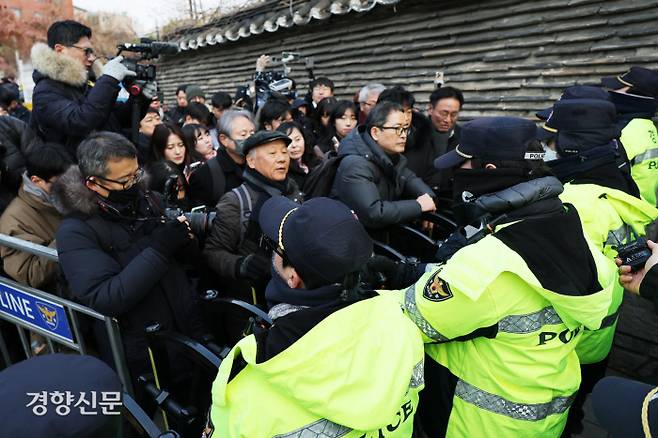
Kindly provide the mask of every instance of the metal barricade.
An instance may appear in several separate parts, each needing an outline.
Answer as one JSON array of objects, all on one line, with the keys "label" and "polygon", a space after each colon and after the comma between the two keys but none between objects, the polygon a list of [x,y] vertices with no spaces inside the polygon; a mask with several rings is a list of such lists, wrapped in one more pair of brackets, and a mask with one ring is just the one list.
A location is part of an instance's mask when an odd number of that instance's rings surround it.
[{"label": "metal barricade", "polygon": [[[128,371],[118,323],[115,318],[105,316],[89,308],[46,292],[22,285],[5,277],[0,276],[0,318],[15,325],[24,351],[28,358],[33,355],[26,330],[37,333],[46,338],[50,352],[54,352],[53,341],[81,354],[87,354],[87,348],[80,326],[79,313],[103,322],[108,338],[113,358],[114,366],[127,394],[134,395],[129,372]],[[0,233],[0,246],[10,247],[58,262],[57,250]],[[0,352],[6,364],[11,364],[11,360],[3,334],[0,332]]]}]

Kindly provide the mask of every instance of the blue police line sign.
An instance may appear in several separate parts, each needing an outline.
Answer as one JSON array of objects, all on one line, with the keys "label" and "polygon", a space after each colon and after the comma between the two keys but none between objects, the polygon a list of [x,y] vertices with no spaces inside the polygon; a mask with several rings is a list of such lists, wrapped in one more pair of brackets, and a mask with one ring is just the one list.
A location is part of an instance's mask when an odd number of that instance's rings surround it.
[{"label": "blue police line sign", "polygon": [[62,305],[53,302],[25,291],[14,288],[5,284],[0,284],[0,313],[16,318],[33,327],[39,328],[48,332],[57,338],[74,343],[73,337],[65,309]]}]

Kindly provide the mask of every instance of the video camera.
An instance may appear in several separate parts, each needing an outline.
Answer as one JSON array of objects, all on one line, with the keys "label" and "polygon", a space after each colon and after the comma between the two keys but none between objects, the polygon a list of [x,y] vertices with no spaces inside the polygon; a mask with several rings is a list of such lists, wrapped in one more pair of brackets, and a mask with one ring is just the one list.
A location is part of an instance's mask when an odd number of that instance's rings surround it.
[{"label": "video camera", "polygon": [[175,188],[178,183],[178,175],[173,174],[167,178],[164,188],[163,193],[165,209],[164,214],[167,219],[174,220],[181,216],[185,217],[189,223],[192,231],[195,235],[201,237],[207,235],[216,216],[216,212],[206,212],[204,207],[200,208],[205,211],[195,211],[196,208],[191,211],[186,212],[176,205],[177,191]]},{"label": "video camera", "polygon": [[295,99],[297,94],[295,83],[289,76],[291,69],[287,64],[304,62],[307,71],[311,80],[313,79],[313,70],[314,62],[312,58],[308,57],[303,57],[299,52],[284,52],[281,53],[281,57],[272,57],[270,65],[276,69],[261,72],[257,74],[255,82],[256,96],[256,105],[259,109],[271,96],[276,95],[282,96],[288,99]]},{"label": "video camera", "polygon": [[141,56],[137,58],[127,58],[122,61],[123,65],[130,70],[136,72],[136,77],[126,77],[123,82],[126,89],[131,95],[135,96],[140,94],[145,83],[156,79],[156,66],[152,64],[148,64],[140,63],[140,61],[147,61],[158,57],[163,54],[176,54],[180,50],[176,44],[167,42],[156,41],[146,38],[141,38],[140,43],[124,43],[117,46],[117,57],[124,52],[131,52],[140,54]]}]

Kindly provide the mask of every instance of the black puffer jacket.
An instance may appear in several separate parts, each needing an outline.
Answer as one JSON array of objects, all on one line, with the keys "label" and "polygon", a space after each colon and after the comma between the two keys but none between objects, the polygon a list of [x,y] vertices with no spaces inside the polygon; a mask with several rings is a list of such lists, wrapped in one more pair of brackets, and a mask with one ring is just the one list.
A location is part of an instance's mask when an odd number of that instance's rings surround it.
[{"label": "black puffer jacket", "polygon": [[354,130],[341,142],[338,154],[342,158],[334,180],[331,196],[340,200],[354,210],[362,223],[367,227],[380,228],[418,218],[422,212],[420,204],[414,199],[426,193],[434,197],[434,193],[428,185],[407,168],[407,159],[402,155],[388,156],[365,131],[365,127],[361,126]]},{"label": "black puffer jacket", "polygon": [[415,111],[412,116],[412,120],[411,129],[408,135],[406,146],[403,154],[407,159],[407,167],[411,170],[429,186],[432,188],[438,187],[441,181],[441,174],[433,165],[435,159],[442,153],[445,146],[434,134],[434,128],[431,121],[425,116]]},{"label": "black puffer jacket", "polygon": [[35,137],[33,133],[24,122],[11,116],[0,116],[0,149],[3,153],[0,171],[1,180],[0,189],[0,213],[16,195],[22,181],[22,175],[25,170],[25,163],[24,154],[28,146],[33,142]]},{"label": "black puffer jacket", "polygon": [[[192,260],[198,252],[190,244],[178,252],[175,257],[168,257],[152,247],[153,233],[162,223],[156,220],[137,221],[118,217],[100,209],[94,193],[86,188],[79,170],[76,165],[62,175],[55,186],[55,193],[67,215],[61,223],[56,235],[60,266],[68,283],[71,294],[79,302],[101,313],[118,318],[129,367],[134,379],[141,372],[148,371],[149,367],[144,328],[157,322],[165,329],[170,329],[198,339],[202,333],[201,321],[195,292],[187,277],[179,260]],[[157,202],[149,202],[144,198],[139,208],[141,217],[150,217],[158,215]]]},{"label": "black puffer jacket", "polygon": [[[86,71],[74,60],[58,55],[44,43],[37,43],[32,50],[32,59],[35,69],[33,76],[35,84],[33,95],[33,108],[30,126],[42,140],[64,144],[73,159],[75,160],[77,145],[94,130],[103,130],[127,134],[131,125],[131,110],[132,100],[123,104],[117,103],[116,99],[120,90],[119,82],[115,78],[102,74],[93,86],[88,83]],[[145,99],[140,99],[141,110],[140,119],[145,113],[148,104]]]}]

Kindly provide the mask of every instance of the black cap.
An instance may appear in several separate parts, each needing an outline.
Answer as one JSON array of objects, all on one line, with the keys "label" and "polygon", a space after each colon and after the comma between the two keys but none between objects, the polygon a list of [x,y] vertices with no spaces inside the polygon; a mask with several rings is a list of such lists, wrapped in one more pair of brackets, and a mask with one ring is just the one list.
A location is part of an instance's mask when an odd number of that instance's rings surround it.
[{"label": "black cap", "polygon": [[614,90],[626,87],[630,87],[638,94],[654,98],[658,98],[658,72],[642,67],[634,66],[620,76],[612,77],[605,77],[601,79],[602,86]]},{"label": "black cap", "polygon": [[[0,373],[0,412],[2,412],[2,436],[44,437],[48,436],[105,437],[118,436],[121,419],[121,415],[103,415],[102,406],[98,404],[104,399],[109,401],[105,394],[110,393],[121,396],[122,390],[120,382],[115,372],[106,364],[91,356],[71,354],[51,354],[34,357],[11,366]],[[95,392],[96,400],[95,407],[81,403],[78,407],[74,406],[80,399],[84,391],[84,400],[91,404],[92,396],[91,392]],[[48,399],[44,405],[42,397],[37,399],[32,403],[35,393],[41,394],[45,391]],[[111,406],[111,412],[120,413],[121,404],[119,399],[118,405]],[[61,393],[61,398],[51,395],[55,392]],[[66,402],[67,392],[73,399]],[[94,415],[86,415],[82,412],[94,412]]]},{"label": "black cap", "polygon": [[259,222],[262,232],[277,244],[304,281],[319,286],[341,283],[347,274],[360,271],[372,254],[373,250],[372,240],[362,225],[348,207],[338,201],[322,197],[314,198],[300,205],[282,196],[269,198],[262,206],[259,216]]},{"label": "black cap", "polygon": [[303,106],[308,106],[309,104],[305,99],[301,98],[296,98],[298,99],[295,99],[292,105],[292,109],[297,109]]},{"label": "black cap", "polygon": [[[604,377],[597,383],[592,392],[592,407],[600,425],[614,437],[645,437],[642,426],[642,407],[645,398],[654,387],[647,384],[619,377]],[[654,400],[648,403],[648,424],[654,436],[658,431],[658,401]]]},{"label": "black cap", "polygon": [[551,115],[545,124],[556,130],[556,145],[561,156],[578,154],[585,150],[608,143],[620,135],[620,131],[616,124],[616,108],[613,102],[593,99],[574,99],[555,102]]},{"label": "black cap", "polygon": [[246,139],[243,144],[242,151],[243,155],[247,155],[250,150],[273,141],[280,140],[284,141],[285,145],[288,146],[292,140],[285,134],[281,132],[277,131],[270,131],[262,130],[255,133]]},{"label": "black cap", "polygon": [[568,132],[575,131],[585,131],[607,129],[616,121],[616,108],[613,102],[594,99],[572,99],[558,101],[554,104],[552,113],[546,123],[546,125],[555,130]]},{"label": "black cap", "polygon": [[[558,101],[572,99],[590,99],[609,100],[609,95],[607,91],[595,86],[576,85],[568,87],[564,90]],[[551,107],[537,112],[536,115],[539,119],[546,120],[548,119],[553,108]]]},{"label": "black cap", "polygon": [[456,167],[468,159],[475,158],[483,160],[507,160],[512,161],[539,160],[543,159],[543,153],[528,153],[527,149],[532,141],[537,139],[537,129],[535,123],[525,119],[513,117],[487,117],[474,120],[463,126],[460,138],[460,142],[455,149],[441,156],[435,160],[434,164],[437,169],[444,169]]}]

